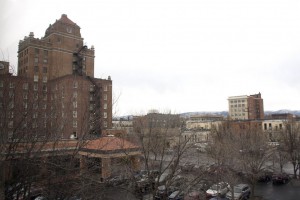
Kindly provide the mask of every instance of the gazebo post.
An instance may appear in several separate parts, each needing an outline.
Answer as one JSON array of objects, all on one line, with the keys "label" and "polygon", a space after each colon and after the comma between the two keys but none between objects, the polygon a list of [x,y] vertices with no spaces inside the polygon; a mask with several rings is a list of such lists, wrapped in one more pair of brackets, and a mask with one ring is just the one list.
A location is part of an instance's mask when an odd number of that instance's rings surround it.
[{"label": "gazebo post", "polygon": [[80,155],[80,174],[81,176],[84,172],[86,168],[86,156],[82,155]]},{"label": "gazebo post", "polygon": [[138,156],[136,154],[135,156],[131,156],[131,163],[132,167],[136,172],[136,170],[140,170],[140,164],[141,166],[140,161],[140,160]]},{"label": "gazebo post", "polygon": [[110,177],[111,173],[111,158],[101,158],[101,176],[103,180],[108,179],[106,178]]}]

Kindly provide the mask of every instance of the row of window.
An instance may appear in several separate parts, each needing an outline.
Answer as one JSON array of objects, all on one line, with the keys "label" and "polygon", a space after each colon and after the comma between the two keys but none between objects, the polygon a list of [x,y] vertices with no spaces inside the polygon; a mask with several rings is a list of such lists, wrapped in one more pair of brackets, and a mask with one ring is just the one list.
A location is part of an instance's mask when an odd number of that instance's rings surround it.
[{"label": "row of window", "polygon": [[[37,113],[33,115],[33,119],[36,119],[32,121],[32,128],[38,128],[38,124],[36,120],[38,116]],[[12,129],[13,127],[14,129],[14,122],[13,120],[9,120],[7,124],[8,128]],[[75,118],[72,122],[72,126],[73,128],[77,128],[78,124],[77,120]],[[23,121],[22,126],[23,128],[27,127],[28,124],[27,121]],[[47,122],[46,118],[43,122],[44,129],[45,128],[47,128]],[[106,127],[107,127],[107,121],[103,121],[103,126]],[[92,124],[90,124],[90,129],[93,129],[94,127],[94,125]],[[53,124],[51,121],[51,126],[52,128]],[[62,129],[64,126],[65,125],[62,125]]]},{"label": "row of window", "polygon": [[[15,83],[14,82],[10,82],[9,84],[9,88],[15,88]],[[4,86],[4,81],[0,80],[0,88],[3,88]]]},{"label": "row of window", "polygon": [[[78,88],[78,83],[79,82],[75,81],[73,83],[73,88]],[[90,85],[90,91],[94,91],[94,87],[96,87],[94,85]],[[103,88],[104,91],[108,91],[108,86],[106,85],[104,85]]]},{"label": "row of window", "polygon": [[[24,51],[20,53],[20,57],[22,57],[28,54],[28,49],[24,50]],[[24,53],[24,54],[23,55],[23,53]]]},{"label": "row of window", "polygon": [[237,107],[245,107],[245,104],[235,104],[230,106],[232,107],[230,108]]},{"label": "row of window", "polygon": [[232,116],[230,117],[241,116],[245,116],[245,113],[235,113],[230,115]]},{"label": "row of window", "polygon": [[242,100],[230,100],[230,103],[241,103],[239,102],[244,103],[245,101],[245,99],[240,99]]},{"label": "row of window", "polygon": [[[48,68],[44,66],[42,67],[42,71],[45,75],[48,71]],[[34,66],[34,72],[37,73],[39,72],[39,66]]]},{"label": "row of window", "polygon": [[[38,55],[40,53],[40,49],[36,48],[35,49],[35,55]],[[48,50],[43,50],[43,54],[45,57],[48,56]]]},{"label": "row of window", "polygon": [[[34,58],[34,62],[35,64],[39,63],[39,58],[37,57]],[[48,59],[46,58],[44,58],[43,61],[44,64],[47,64],[48,63]]]}]

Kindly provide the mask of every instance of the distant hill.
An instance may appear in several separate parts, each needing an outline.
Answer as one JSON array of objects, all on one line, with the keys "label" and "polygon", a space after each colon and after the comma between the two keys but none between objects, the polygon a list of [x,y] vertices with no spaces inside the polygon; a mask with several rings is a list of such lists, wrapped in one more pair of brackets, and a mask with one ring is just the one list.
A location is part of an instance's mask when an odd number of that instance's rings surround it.
[{"label": "distant hill", "polygon": [[[213,111],[209,112],[205,111],[198,111],[196,112],[190,112],[180,113],[180,116],[184,118],[189,118],[190,116],[197,115],[220,115],[226,117],[228,116],[228,111]],[[291,110],[281,109],[283,110],[271,111],[265,111],[265,116],[273,114],[283,114],[288,113],[293,114],[299,116],[300,116],[300,111],[298,110]],[[125,116],[121,116],[113,118],[116,120],[122,119],[125,120],[131,120],[133,116],[132,115],[129,115]]]},{"label": "distant hill", "polygon": [[300,111],[298,110],[290,110],[282,109],[284,110],[272,111],[265,111],[265,115],[278,114],[284,114],[289,113],[295,115],[300,116]]},{"label": "distant hill", "polygon": [[[193,112],[181,113],[180,115],[185,118],[187,118],[193,115],[221,115],[225,117],[229,116],[228,115],[228,111],[208,112],[204,112],[198,111],[200,112]],[[284,110],[270,111],[265,111],[265,116],[273,114],[284,114],[289,113],[295,115],[300,116],[300,111],[298,110],[290,110],[282,109]]]},{"label": "distant hill", "polygon": [[197,112],[188,112],[179,114],[181,115],[181,117],[185,118],[189,118],[190,116],[197,115],[220,115],[226,117],[228,116],[228,112],[226,111],[222,111],[216,112],[218,111],[212,112],[214,111],[210,112],[199,111]]}]

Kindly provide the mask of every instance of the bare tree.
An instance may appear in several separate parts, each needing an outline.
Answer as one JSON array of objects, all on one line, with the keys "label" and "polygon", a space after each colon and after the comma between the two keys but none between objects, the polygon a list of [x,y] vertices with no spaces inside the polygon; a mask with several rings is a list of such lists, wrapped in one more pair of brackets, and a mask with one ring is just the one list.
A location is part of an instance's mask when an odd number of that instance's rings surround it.
[{"label": "bare tree", "polygon": [[298,123],[295,119],[291,119],[286,122],[286,129],[282,132],[281,136],[282,147],[280,147],[280,150],[286,154],[291,162],[293,166],[294,177],[296,178],[297,177],[297,173],[299,170],[299,177],[300,175],[299,167],[300,161],[300,157],[299,153],[300,147],[300,128],[299,121]]},{"label": "bare tree", "polygon": [[[204,173],[199,168],[198,173],[191,175],[183,174],[183,165],[188,159],[194,149],[190,148],[193,146],[189,142],[192,136],[188,137],[182,137],[182,129],[183,123],[178,115],[174,115],[170,113],[151,113],[134,119],[135,142],[140,145],[142,152],[142,167],[145,171],[146,175],[142,178],[140,177],[134,180],[137,194],[142,195],[149,192],[153,198],[156,195],[163,189],[161,198],[166,199],[168,191],[175,189],[179,191],[178,195],[181,193],[188,192],[199,183],[202,177],[204,177]],[[193,157],[194,160],[197,160],[197,157]]]},{"label": "bare tree", "polygon": [[[219,129],[212,132],[213,137],[213,141],[210,147],[209,155],[215,158],[217,164],[220,165],[220,164],[225,165],[228,170],[225,172],[230,171],[234,175],[239,174],[244,176],[240,181],[247,181],[251,185],[252,191],[251,193],[253,196],[254,192],[255,185],[259,177],[268,167],[266,163],[269,159],[272,153],[266,148],[266,144],[268,140],[267,136],[259,127],[252,124],[237,124],[236,122],[226,121],[221,125]],[[230,176],[233,178],[227,178],[221,173],[222,178],[228,179],[223,181],[225,181],[233,183],[237,183],[238,179],[234,176]]]}]

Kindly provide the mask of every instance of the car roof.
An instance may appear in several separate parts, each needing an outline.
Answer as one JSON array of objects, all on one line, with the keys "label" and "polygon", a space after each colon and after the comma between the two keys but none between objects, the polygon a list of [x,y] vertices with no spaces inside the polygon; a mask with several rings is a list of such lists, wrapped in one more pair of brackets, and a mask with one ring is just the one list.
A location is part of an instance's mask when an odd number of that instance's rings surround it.
[{"label": "car roof", "polygon": [[246,184],[240,183],[242,184],[235,185],[235,187],[242,188],[250,185]]}]

